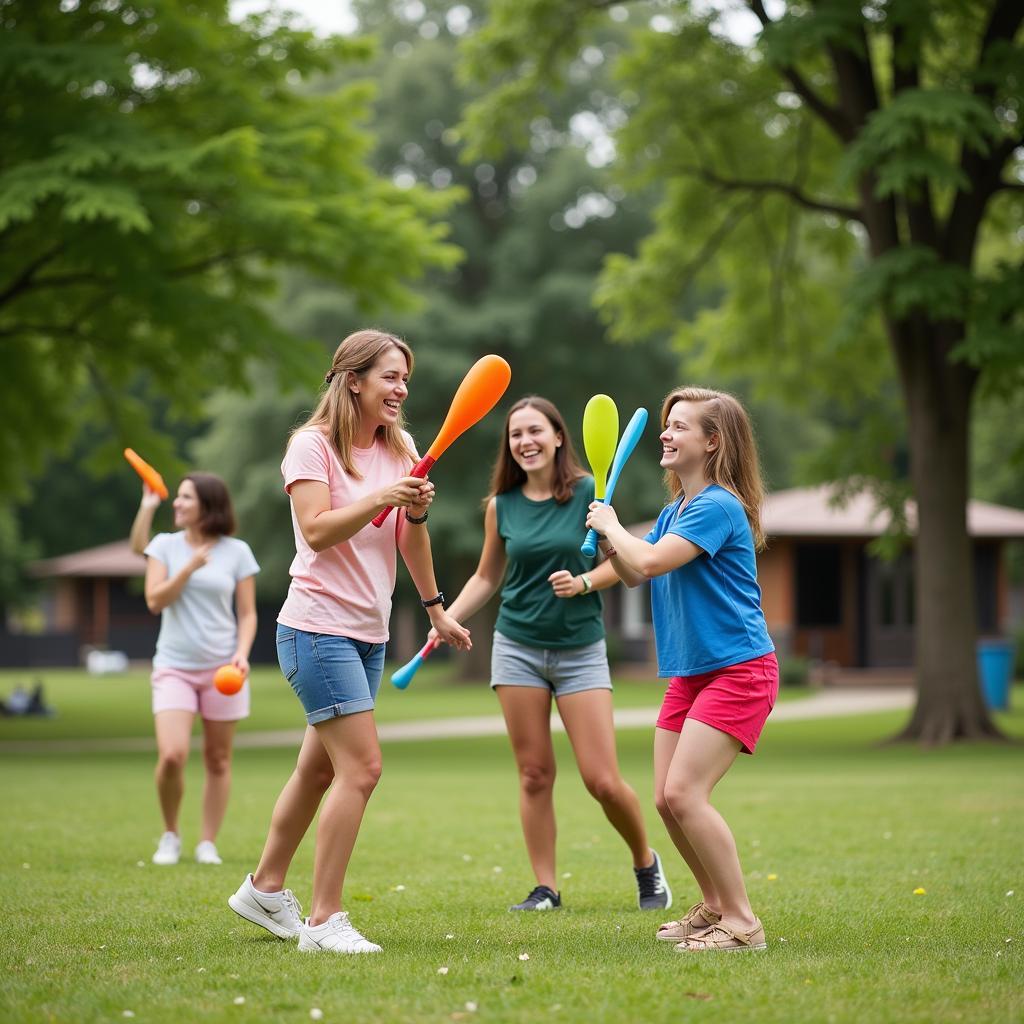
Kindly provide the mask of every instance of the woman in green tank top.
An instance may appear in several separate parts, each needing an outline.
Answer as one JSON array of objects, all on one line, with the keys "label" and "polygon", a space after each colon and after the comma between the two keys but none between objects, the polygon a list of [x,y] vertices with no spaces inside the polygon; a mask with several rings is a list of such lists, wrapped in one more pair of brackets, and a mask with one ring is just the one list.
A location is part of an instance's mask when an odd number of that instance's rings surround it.
[{"label": "woman in green tank top", "polygon": [[601,573],[596,586],[588,574],[595,562],[580,553],[588,507],[594,496],[594,480],[583,471],[560,413],[552,403],[535,395],[515,402],[508,415],[486,505],[484,543],[478,568],[447,611],[462,624],[487,603],[504,580],[492,651],[492,682],[502,708],[520,777],[520,812],[527,849],[537,884],[528,897],[510,910],[548,910],[562,906],[557,887],[553,790],[556,767],[550,729],[551,700],[554,696],[584,783],[631,851],[640,909],[665,909],[672,902],[657,854],[650,849],[637,796],[619,773],[612,714],[611,688],[598,590],[618,582],[613,573]]}]

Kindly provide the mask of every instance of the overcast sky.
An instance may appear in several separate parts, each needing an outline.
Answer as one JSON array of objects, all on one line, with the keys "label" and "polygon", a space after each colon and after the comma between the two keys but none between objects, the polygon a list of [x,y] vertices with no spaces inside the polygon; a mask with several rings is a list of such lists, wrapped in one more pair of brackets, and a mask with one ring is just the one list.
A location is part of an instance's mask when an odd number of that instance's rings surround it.
[{"label": "overcast sky", "polygon": [[[294,11],[302,15],[319,34],[323,35],[353,32],[356,27],[356,20],[351,11],[349,0],[281,0],[276,6]],[[240,18],[250,13],[267,9],[273,5],[267,0],[231,0],[231,13],[233,18]]]}]

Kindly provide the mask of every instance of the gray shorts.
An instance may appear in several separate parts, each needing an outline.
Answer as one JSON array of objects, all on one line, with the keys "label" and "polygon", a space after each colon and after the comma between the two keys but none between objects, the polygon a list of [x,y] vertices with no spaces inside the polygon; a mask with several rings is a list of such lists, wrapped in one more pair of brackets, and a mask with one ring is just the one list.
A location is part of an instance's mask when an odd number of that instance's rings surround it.
[{"label": "gray shorts", "polygon": [[491,688],[501,685],[533,687],[549,690],[557,697],[593,689],[612,689],[606,649],[605,639],[580,647],[556,649],[531,647],[510,639],[496,631],[493,638],[491,662]]}]

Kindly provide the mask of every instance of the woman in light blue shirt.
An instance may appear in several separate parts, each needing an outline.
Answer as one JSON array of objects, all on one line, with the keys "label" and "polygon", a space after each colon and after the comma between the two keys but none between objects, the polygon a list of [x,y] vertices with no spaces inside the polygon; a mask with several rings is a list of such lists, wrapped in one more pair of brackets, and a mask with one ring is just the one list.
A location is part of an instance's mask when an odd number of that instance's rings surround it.
[{"label": "woman in light blue shirt", "polygon": [[181,481],[173,505],[176,533],[162,533],[149,540],[153,514],[161,499],[144,484],[142,501],[130,534],[133,549],[147,556],[145,595],[150,612],[161,615],[161,626],[153,662],[152,697],[158,752],[156,783],[165,829],[152,860],[158,865],[174,865],[180,857],[179,813],[184,789],[184,772],[195,714],[200,714],[203,724],[205,777],[201,836],[194,855],[200,864],[221,864],[215,841],[228,805],[233,737],[237,721],[249,715],[249,679],[235,695],[221,694],[212,683],[217,668],[230,663],[248,677],[248,658],[256,632],[255,575],[260,569],[247,543],[234,537],[235,519],[229,492],[220,478],[208,473],[191,473]]}]

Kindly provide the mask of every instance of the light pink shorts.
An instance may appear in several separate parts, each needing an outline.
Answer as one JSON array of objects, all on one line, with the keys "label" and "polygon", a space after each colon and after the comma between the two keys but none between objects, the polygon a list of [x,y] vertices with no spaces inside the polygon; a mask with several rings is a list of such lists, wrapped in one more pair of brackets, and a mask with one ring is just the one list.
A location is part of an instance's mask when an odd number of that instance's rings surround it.
[{"label": "light pink shorts", "polygon": [[238,693],[231,695],[223,695],[212,685],[216,668],[192,670],[162,666],[153,668],[151,677],[153,713],[171,710],[182,710],[200,714],[203,719],[214,721],[233,721],[248,718],[250,711],[250,690],[248,678]]}]

